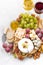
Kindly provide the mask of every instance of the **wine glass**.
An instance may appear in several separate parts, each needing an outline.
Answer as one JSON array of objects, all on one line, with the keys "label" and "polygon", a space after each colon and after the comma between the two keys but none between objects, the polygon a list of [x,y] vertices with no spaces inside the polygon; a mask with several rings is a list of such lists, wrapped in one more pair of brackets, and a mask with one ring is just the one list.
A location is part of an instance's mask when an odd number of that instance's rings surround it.
[{"label": "wine glass", "polygon": [[[36,13],[37,13],[40,18],[41,18],[41,14],[42,16],[43,17],[42,13],[43,15],[43,2],[38,2],[35,4],[35,8],[34,8]],[[40,24],[41,26],[43,29],[43,22],[42,20]],[[43,19],[43,18],[42,18],[42,19]]]},{"label": "wine glass", "polygon": [[35,8],[34,8],[36,13],[40,16],[40,14],[43,14],[43,2],[38,2],[35,4]]}]

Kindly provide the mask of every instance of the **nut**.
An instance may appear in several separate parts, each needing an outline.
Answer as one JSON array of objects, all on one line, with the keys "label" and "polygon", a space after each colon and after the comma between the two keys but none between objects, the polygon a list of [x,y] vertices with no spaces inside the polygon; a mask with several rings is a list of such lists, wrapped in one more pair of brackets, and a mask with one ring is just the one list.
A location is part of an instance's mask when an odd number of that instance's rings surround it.
[{"label": "nut", "polygon": [[35,14],[30,14],[34,17],[35,17]]},{"label": "nut", "polygon": [[41,18],[38,16],[36,16],[37,20],[39,20]]},{"label": "nut", "polygon": [[38,50],[40,53],[42,52],[40,47]]},{"label": "nut", "polygon": [[20,55],[17,57],[21,60],[23,60],[25,58],[21,55]]},{"label": "nut", "polygon": [[33,55],[32,54],[28,54],[27,57],[31,58]]},{"label": "nut", "polygon": [[35,60],[40,57],[40,52],[39,51],[37,52],[33,55],[33,57]]},{"label": "nut", "polygon": [[41,48],[40,46],[41,49],[42,54],[43,52],[43,45],[41,45]]},{"label": "nut", "polygon": [[30,53],[33,54],[37,52],[37,50],[36,49],[32,49],[34,50]]}]

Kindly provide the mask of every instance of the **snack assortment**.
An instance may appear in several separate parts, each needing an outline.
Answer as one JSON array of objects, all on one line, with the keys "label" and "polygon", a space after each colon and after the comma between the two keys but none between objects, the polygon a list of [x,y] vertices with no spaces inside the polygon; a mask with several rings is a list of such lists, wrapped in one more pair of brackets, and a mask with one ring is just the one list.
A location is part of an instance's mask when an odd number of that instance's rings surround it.
[{"label": "snack assortment", "polygon": [[[25,13],[21,13],[23,14],[20,14],[18,18],[10,23],[10,25],[6,30],[6,27],[2,36],[3,46],[3,47],[7,53],[11,53],[14,57],[19,59],[22,60],[26,58],[27,57],[31,58],[32,57],[35,59],[39,58],[41,53],[43,53],[43,26],[41,29],[39,25],[42,20],[41,21],[39,17],[34,15],[33,13],[32,15]],[[39,23],[39,21],[40,21],[40,22]]]}]

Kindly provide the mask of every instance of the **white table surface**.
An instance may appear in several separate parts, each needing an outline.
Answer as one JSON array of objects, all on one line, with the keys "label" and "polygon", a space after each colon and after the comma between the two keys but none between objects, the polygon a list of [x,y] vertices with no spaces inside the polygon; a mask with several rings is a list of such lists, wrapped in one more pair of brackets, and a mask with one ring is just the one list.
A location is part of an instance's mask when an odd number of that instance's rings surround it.
[{"label": "white table surface", "polygon": [[[17,18],[20,13],[25,12],[23,13],[27,12],[31,14],[31,13],[35,13],[34,10],[33,10],[29,12],[30,11],[25,11],[23,8],[23,0],[0,0],[0,65],[43,65],[43,54],[41,55],[39,59],[35,60],[32,58],[30,59],[28,58],[22,61],[19,60],[14,58],[12,55],[6,53],[2,47],[2,42],[1,37],[3,32],[2,32],[5,27],[8,27],[11,21]],[[43,1],[43,0],[33,0],[35,4],[36,1]],[[42,17],[43,19],[43,14]]]}]

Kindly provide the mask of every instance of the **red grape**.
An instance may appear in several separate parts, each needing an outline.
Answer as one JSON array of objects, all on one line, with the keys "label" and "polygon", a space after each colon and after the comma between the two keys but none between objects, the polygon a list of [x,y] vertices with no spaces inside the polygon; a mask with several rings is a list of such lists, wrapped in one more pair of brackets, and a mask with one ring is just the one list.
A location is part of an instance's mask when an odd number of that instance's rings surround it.
[{"label": "red grape", "polygon": [[40,29],[38,29],[40,28],[36,29],[36,32],[35,30],[36,34],[40,33]]},{"label": "red grape", "polygon": [[42,38],[42,34],[40,33],[38,33],[38,37],[41,39]]},{"label": "red grape", "polygon": [[41,33],[43,34],[43,29],[41,29]]},{"label": "red grape", "polygon": [[26,30],[26,33],[29,33],[30,31],[30,29],[28,27]]},{"label": "red grape", "polygon": [[5,49],[6,52],[10,52],[10,48],[8,47],[6,48]]},{"label": "red grape", "polygon": [[8,48],[9,47],[11,50],[13,48],[13,44],[9,44]]},{"label": "red grape", "polygon": [[26,34],[25,36],[26,38],[30,38],[29,34]]},{"label": "red grape", "polygon": [[41,40],[43,41],[43,36]]},{"label": "red grape", "polygon": [[3,48],[7,48],[7,44],[5,42],[3,45]]}]

